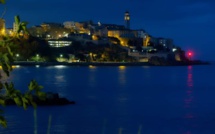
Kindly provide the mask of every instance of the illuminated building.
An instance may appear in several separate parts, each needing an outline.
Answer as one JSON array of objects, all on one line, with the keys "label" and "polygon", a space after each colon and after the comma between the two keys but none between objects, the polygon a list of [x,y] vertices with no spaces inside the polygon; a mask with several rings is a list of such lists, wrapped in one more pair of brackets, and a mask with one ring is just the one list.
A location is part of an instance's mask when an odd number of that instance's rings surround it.
[{"label": "illuminated building", "polygon": [[17,33],[19,27],[18,24],[17,25],[14,21],[13,26],[13,32],[16,33]]},{"label": "illuminated building", "polygon": [[0,31],[1,35],[4,35],[5,33],[5,20],[1,18],[0,19]]},{"label": "illuminated building", "polygon": [[64,27],[65,28],[70,30],[70,32],[83,34],[86,33],[84,34],[88,34],[90,35],[91,33],[89,28],[93,23],[94,22],[90,21],[76,22],[72,21],[67,21],[63,23]]},{"label": "illuminated building", "polygon": [[37,37],[42,37],[46,39],[58,39],[64,37],[68,37],[68,35],[70,32],[70,30],[64,27],[65,26],[60,23],[43,23],[39,26],[33,27],[30,29],[29,30],[30,33]]},{"label": "illuminated building", "polygon": [[[120,44],[123,46],[128,46],[129,44],[128,42],[132,40],[139,40],[139,39],[141,40],[141,44],[143,44],[142,41],[143,43],[143,38],[144,38],[146,34],[145,30],[139,29],[141,30],[130,30],[130,15],[128,11],[126,11],[124,15],[125,26],[121,25],[109,24],[107,25],[106,23],[105,27],[107,28],[108,32],[108,37],[114,37],[120,40]],[[136,44],[134,45],[139,45],[137,44]]]},{"label": "illuminated building", "polygon": [[6,30],[6,34],[10,36],[13,36],[13,28],[7,28]]},{"label": "illuminated building", "polygon": [[110,24],[112,25],[106,25],[108,32],[108,37],[114,37],[120,40],[120,44],[123,46],[128,46],[129,39],[130,40],[134,40],[138,38],[143,38],[145,31],[143,30],[132,30],[125,28],[125,26]]},{"label": "illuminated building", "polygon": [[143,46],[146,47],[149,45],[150,37],[149,35],[145,35],[145,37],[143,39]]},{"label": "illuminated building", "polygon": [[48,41],[49,45],[52,47],[64,47],[68,46],[72,44],[72,41],[67,39],[51,39],[49,40]]},{"label": "illuminated building", "polygon": [[122,46],[128,46],[128,41],[133,38],[135,38],[136,32],[134,31],[122,29],[108,29],[108,36],[110,37],[114,37],[119,39],[121,43]]}]

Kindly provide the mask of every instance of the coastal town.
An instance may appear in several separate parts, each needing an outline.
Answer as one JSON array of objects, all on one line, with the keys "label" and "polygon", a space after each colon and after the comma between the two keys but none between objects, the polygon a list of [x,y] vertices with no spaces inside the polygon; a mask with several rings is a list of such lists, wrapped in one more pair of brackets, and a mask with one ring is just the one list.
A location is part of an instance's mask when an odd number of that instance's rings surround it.
[{"label": "coastal town", "polygon": [[[62,23],[46,22],[36,26],[28,27],[27,32],[29,33],[21,32],[22,40],[15,40],[16,44],[20,44],[21,47],[14,47],[13,53],[15,51],[14,57],[15,61],[27,61],[48,62],[52,61],[57,62],[64,62],[68,63],[83,62],[129,62],[152,63],[156,65],[163,63],[167,64],[174,62],[184,62],[191,61],[191,55],[186,56],[185,52],[178,46],[175,45],[173,39],[166,38],[162,37],[154,37],[142,29],[134,30],[130,28],[130,14],[127,10],[124,14],[124,25],[110,24],[106,24],[101,22],[95,23],[92,21],[85,21],[81,22],[67,21]],[[13,28],[5,28],[5,20],[0,18],[0,30],[2,35],[14,36],[21,22],[14,22]],[[22,45],[24,44],[30,44],[28,45]]]}]

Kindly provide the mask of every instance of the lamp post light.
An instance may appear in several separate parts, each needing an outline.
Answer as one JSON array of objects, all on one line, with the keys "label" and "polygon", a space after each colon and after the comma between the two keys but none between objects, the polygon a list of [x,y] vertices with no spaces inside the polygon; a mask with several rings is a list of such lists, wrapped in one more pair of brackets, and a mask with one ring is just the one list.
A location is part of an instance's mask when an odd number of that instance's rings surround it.
[{"label": "lamp post light", "polygon": [[18,54],[16,54],[16,58],[17,62],[20,55]]},{"label": "lamp post light", "polygon": [[36,61],[39,61],[39,54],[36,54]]},{"label": "lamp post light", "polygon": [[62,62],[63,62],[63,54],[60,54],[59,57],[59,61]]}]

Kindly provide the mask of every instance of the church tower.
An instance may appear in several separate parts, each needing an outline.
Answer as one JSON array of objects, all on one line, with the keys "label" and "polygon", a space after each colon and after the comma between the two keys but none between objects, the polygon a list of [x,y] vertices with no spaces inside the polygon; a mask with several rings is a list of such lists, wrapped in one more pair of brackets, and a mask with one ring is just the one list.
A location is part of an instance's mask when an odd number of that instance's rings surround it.
[{"label": "church tower", "polygon": [[126,11],[124,17],[125,23],[125,27],[128,29],[130,29],[130,16],[128,11]]}]

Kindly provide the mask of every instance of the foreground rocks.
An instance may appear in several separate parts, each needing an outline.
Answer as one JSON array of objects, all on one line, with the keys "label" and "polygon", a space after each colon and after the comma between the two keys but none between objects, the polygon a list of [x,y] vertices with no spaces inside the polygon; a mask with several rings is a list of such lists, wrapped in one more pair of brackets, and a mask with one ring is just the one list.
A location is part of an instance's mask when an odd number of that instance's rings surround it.
[{"label": "foreground rocks", "polygon": [[[59,97],[59,94],[57,93],[53,93],[49,92],[47,93],[46,94],[46,98],[43,100],[39,99],[38,97],[34,96],[34,99],[33,99],[35,103],[39,106],[47,106],[62,105],[75,104],[75,102],[73,101],[68,100],[68,99],[63,97]],[[12,99],[5,99],[5,104],[8,105],[16,105],[15,101]]]}]

